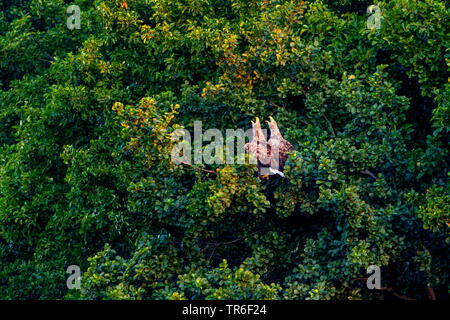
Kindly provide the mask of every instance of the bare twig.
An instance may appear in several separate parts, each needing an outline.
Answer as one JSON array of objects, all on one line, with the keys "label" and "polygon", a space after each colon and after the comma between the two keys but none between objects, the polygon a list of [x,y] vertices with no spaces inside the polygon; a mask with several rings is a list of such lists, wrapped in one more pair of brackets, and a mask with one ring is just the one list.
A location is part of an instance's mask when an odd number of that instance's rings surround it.
[{"label": "bare twig", "polygon": [[[394,296],[402,300],[417,300],[406,296],[401,295],[393,291],[393,288],[389,287],[381,287],[380,289],[376,289],[382,291],[386,291],[390,293]],[[366,278],[362,277],[364,278],[356,278],[351,280],[366,280],[369,278],[365,277]]]},{"label": "bare twig", "polygon": [[211,170],[210,170],[199,168],[194,167],[193,165],[187,162],[183,161],[179,159],[174,159],[174,161],[177,161],[183,164],[187,165],[196,170],[205,171],[203,172],[211,173],[217,175],[217,173]]},{"label": "bare twig", "polygon": [[377,180],[377,178],[371,171],[367,170],[360,171],[362,172],[360,173],[364,174],[368,175],[374,179]]},{"label": "bare twig", "polygon": [[309,123],[302,119],[301,121],[300,119],[301,122],[307,125],[311,125]]},{"label": "bare twig", "polygon": [[406,296],[405,296],[395,293],[391,287],[383,287],[378,290],[382,291],[386,291],[391,293],[396,297],[402,300],[417,300]]},{"label": "bare twig", "polygon": [[331,123],[325,115],[324,114],[322,115],[324,119],[325,119],[329,126],[332,132],[334,138],[336,138],[336,134],[333,127]]},{"label": "bare twig", "polygon": [[278,108],[280,108],[280,106],[271,101],[269,98],[265,98],[268,103],[272,106]]},{"label": "bare twig", "polygon": [[222,245],[227,245],[235,243],[243,240],[248,238],[253,235],[263,231],[265,230],[258,230],[244,237],[242,237],[232,240],[223,242],[215,243],[204,243],[207,245],[202,251],[208,248],[213,246],[214,247],[208,259],[208,263],[211,260],[217,248]]},{"label": "bare twig", "polygon": [[32,40],[37,44],[40,49],[42,49],[42,52],[51,60],[48,62],[52,62],[54,61],[54,57],[53,57],[43,48],[42,44],[40,44],[31,34],[29,35]]},{"label": "bare twig", "polygon": [[208,262],[211,260],[214,254],[216,249],[217,249],[218,245],[216,245],[213,249],[208,259]]}]

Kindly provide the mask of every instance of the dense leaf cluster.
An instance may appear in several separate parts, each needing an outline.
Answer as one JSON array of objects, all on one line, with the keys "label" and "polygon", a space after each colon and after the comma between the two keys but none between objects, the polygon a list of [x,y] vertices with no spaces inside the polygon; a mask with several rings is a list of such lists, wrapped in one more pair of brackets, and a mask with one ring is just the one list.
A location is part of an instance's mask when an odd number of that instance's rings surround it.
[{"label": "dense leaf cluster", "polygon": [[[450,11],[444,0],[399,0],[378,2],[382,12],[381,29],[367,28],[369,1],[289,0],[125,0],[78,0],[71,2],[81,8],[81,29],[69,30],[66,25],[68,0],[0,0],[0,299],[377,299],[404,296],[425,300],[432,289],[438,298],[448,298],[449,286],[450,197],[448,132],[449,124]],[[183,127],[193,133],[194,121],[202,121],[203,129],[247,129],[255,117],[276,119],[285,138],[296,147],[287,161],[284,178],[259,179],[254,164],[175,165],[171,160],[172,133]],[[368,290],[364,279],[368,265],[381,266],[383,290]],[[82,271],[81,290],[67,290],[67,266],[79,265]]]}]

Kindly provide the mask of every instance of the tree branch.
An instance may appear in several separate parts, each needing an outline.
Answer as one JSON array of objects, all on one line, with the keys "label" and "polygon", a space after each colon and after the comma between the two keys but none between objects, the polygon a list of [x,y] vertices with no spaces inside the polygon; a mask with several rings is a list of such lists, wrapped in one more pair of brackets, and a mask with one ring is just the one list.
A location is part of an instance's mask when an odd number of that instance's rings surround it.
[{"label": "tree branch", "polygon": [[265,98],[268,103],[272,106],[278,108],[280,108],[280,106],[271,101],[269,98]]},{"label": "tree branch", "polygon": [[264,228],[263,230],[259,230],[249,234],[249,235],[232,240],[223,242],[215,243],[206,243],[205,242],[206,246],[202,251],[212,246],[214,246],[214,247],[208,259],[208,263],[211,260],[217,248],[222,245],[227,245],[235,243],[243,240],[248,238],[253,235],[258,233],[264,231]]},{"label": "tree branch", "polygon": [[[417,300],[406,296],[401,295],[393,291],[393,288],[389,287],[381,287],[380,289],[376,289],[382,291],[386,291],[390,293],[396,297],[402,300]],[[356,278],[351,280],[365,280],[369,279],[366,277],[362,277],[364,278]]]},{"label": "tree branch", "polygon": [[203,168],[197,168],[195,167],[191,164],[187,162],[183,161],[179,159],[174,159],[174,160],[186,165],[187,165],[196,170],[199,170],[204,172],[211,173],[217,175],[217,173],[211,170],[201,169]]},{"label": "tree branch", "polygon": [[29,37],[38,45],[38,48],[42,49],[42,52],[51,60],[48,62],[52,62],[54,61],[54,57],[51,56],[43,47],[30,33]]},{"label": "tree branch", "polygon": [[333,127],[331,123],[325,115],[324,114],[322,115],[324,119],[325,119],[329,126],[332,132],[334,138],[336,138],[336,134]]},{"label": "tree branch", "polygon": [[364,174],[368,175],[374,179],[377,180],[377,178],[371,171],[367,170],[360,171],[362,172],[360,173]]},{"label": "tree branch", "polygon": [[408,297],[395,293],[391,287],[383,287],[377,290],[383,291],[386,291],[391,293],[396,297],[402,300],[417,300],[409,297]]}]

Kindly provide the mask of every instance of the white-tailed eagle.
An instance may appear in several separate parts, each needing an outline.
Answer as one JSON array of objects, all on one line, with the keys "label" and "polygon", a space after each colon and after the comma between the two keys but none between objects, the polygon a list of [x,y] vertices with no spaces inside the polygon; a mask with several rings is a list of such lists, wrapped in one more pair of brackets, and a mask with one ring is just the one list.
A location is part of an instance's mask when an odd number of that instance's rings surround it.
[{"label": "white-tailed eagle", "polygon": [[283,172],[284,166],[288,156],[288,152],[294,149],[290,143],[282,137],[274,118],[270,117],[270,123],[268,120],[270,131],[270,139],[267,141],[262,131],[260,122],[257,117],[254,123],[252,120],[253,140],[245,145],[245,150],[250,154],[255,155],[257,159],[258,173],[259,176],[266,176],[276,174],[284,176]]}]

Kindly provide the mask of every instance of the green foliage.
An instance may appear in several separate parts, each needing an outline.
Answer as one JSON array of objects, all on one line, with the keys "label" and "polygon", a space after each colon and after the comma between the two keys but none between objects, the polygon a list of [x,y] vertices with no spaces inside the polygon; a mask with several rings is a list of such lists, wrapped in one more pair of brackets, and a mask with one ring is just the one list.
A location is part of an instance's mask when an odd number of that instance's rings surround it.
[{"label": "green foliage", "polygon": [[177,285],[177,291],[172,292],[167,298],[176,300],[185,298],[192,299],[233,299],[237,300],[244,299],[248,300],[277,299],[280,286],[273,283],[269,285],[263,283],[258,275],[246,270],[242,267],[237,268],[234,272],[229,268],[226,259],[219,266],[219,267],[207,272],[200,272],[196,271],[180,276]]},{"label": "green foliage", "polygon": [[83,277],[85,278],[81,293],[82,297],[88,299],[133,299],[152,298],[157,291],[169,286],[179,272],[181,259],[177,257],[177,252],[173,246],[173,241],[169,235],[163,233],[153,237],[145,235],[141,237],[135,246],[133,256],[129,259],[124,259],[119,256],[115,256],[116,252],[109,245],[105,245],[105,249],[89,259],[90,265]]},{"label": "green foliage", "polygon": [[[151,0],[120,0],[73,1],[81,10],[81,30],[66,28],[67,5],[64,1],[34,0],[0,2],[0,299],[364,299],[393,298],[389,291],[419,299],[426,299],[426,285],[433,288],[438,298],[448,298],[449,197],[449,93],[449,8],[443,0],[378,2],[383,17],[380,29],[370,30],[366,26],[368,2],[358,0],[330,1],[272,0],[207,0],[185,1]],[[254,164],[175,165],[171,160],[172,134],[183,127],[193,133],[193,121],[202,121],[203,129],[248,129],[253,118],[276,118],[283,136],[296,147],[287,161],[284,178],[258,179]],[[368,265],[381,266],[383,292],[369,291],[363,281]],[[81,290],[68,290],[66,284],[68,265],[79,265],[82,272]]]}]

